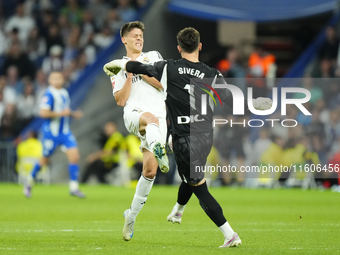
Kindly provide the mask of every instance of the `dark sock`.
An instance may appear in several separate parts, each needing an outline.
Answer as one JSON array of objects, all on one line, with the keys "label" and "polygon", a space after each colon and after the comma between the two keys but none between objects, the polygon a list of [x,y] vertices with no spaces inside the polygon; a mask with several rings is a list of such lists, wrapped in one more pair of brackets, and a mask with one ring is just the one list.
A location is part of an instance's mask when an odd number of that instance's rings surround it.
[{"label": "dark sock", "polygon": [[203,185],[197,186],[192,186],[192,189],[194,193],[199,200],[199,202],[202,208],[214,223],[219,227],[223,225],[226,221],[225,217],[224,217],[222,209],[220,205],[219,204],[209,192],[206,183],[201,184]]},{"label": "dark sock", "polygon": [[181,205],[186,205],[190,199],[192,195],[193,192],[191,186],[188,184],[182,181],[182,182],[179,188],[178,193],[177,203]]}]

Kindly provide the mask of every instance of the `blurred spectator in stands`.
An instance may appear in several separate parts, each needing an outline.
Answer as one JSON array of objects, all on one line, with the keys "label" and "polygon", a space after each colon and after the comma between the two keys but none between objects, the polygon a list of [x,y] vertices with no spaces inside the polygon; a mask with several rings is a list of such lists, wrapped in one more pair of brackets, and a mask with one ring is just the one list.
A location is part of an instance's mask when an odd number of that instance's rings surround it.
[{"label": "blurred spectator in stands", "polygon": [[[307,136],[302,135],[302,136],[297,137],[291,147],[286,146],[283,156],[284,161],[282,165],[290,167],[292,165],[306,165],[304,164],[312,165],[310,164],[316,165],[320,164],[320,160],[317,153],[310,149],[310,145],[309,140]],[[303,173],[295,172],[289,173],[291,172],[282,172],[280,179],[281,182],[285,181],[292,173],[295,178],[306,178],[308,173],[309,172]],[[294,184],[289,182],[285,185],[292,185]]]},{"label": "blurred spectator in stands", "polygon": [[318,66],[316,71],[314,72],[313,77],[318,78],[333,78],[334,76],[334,71],[331,60],[328,58],[322,58]]},{"label": "blurred spectator in stands", "polygon": [[29,59],[27,55],[27,54],[22,52],[19,44],[15,43],[10,46],[10,47],[4,61],[2,73],[6,73],[8,68],[11,66],[16,66],[18,70],[18,74],[20,78],[25,77],[23,76],[28,76],[32,79],[34,78],[35,72],[35,68],[33,63]]},{"label": "blurred spectator in stands", "polygon": [[89,3],[88,8],[92,14],[93,17],[97,28],[102,27],[102,26],[104,22],[106,16],[107,18],[107,14],[110,9],[110,7],[106,2],[105,0],[89,0]]},{"label": "blurred spectator in stands", "polygon": [[79,40],[81,36],[82,30],[81,31],[81,26],[79,25],[72,25],[70,33],[70,35],[74,36]]},{"label": "blurred spectator in stands", "polygon": [[31,30],[35,27],[35,23],[33,18],[29,16],[25,16],[24,13],[24,7],[22,3],[21,3],[17,5],[15,15],[9,18],[6,25],[5,26],[5,30],[8,34],[13,28],[17,28],[19,31],[19,36],[20,40],[24,43],[26,43],[29,34]]},{"label": "blurred spectator in stands", "polygon": [[6,107],[1,119],[0,134],[0,140],[2,140],[9,141],[14,139],[18,135],[22,128],[21,122],[18,118],[16,108],[14,104],[7,104]]},{"label": "blurred spectator in stands", "polygon": [[76,63],[75,70],[73,72],[72,77],[71,75],[72,80],[70,81],[74,81],[78,79],[79,77],[85,70],[88,65],[87,57],[84,51],[82,52],[81,52],[75,61]]},{"label": "blurred spectator in stands", "polygon": [[41,64],[42,56],[43,58],[46,54],[46,43],[44,38],[42,37],[40,37],[38,29],[36,27],[32,29],[29,35],[27,45],[27,52],[30,59],[33,62],[38,66]]},{"label": "blurred spectator in stands", "polygon": [[297,142],[300,138],[305,136],[305,127],[298,122],[299,123],[296,127],[288,129],[288,136],[285,145],[285,149],[290,148],[292,148],[296,146]]},{"label": "blurred spectator in stands", "polygon": [[5,45],[7,42],[7,48],[8,50],[9,46],[16,43],[19,44],[22,49],[25,49],[26,44],[21,41],[19,37],[19,30],[17,28],[13,28],[10,32],[9,34],[8,32],[8,38],[6,38]]},{"label": "blurred spectator in stands", "polygon": [[64,46],[64,44],[63,39],[59,33],[59,28],[57,24],[53,24],[49,27],[48,32],[48,34],[46,38],[46,47],[47,52],[50,52],[51,47],[55,45],[58,45],[63,48]]},{"label": "blurred spectator in stands", "polygon": [[67,2],[66,6],[62,8],[61,13],[61,15],[66,15],[69,22],[73,24],[80,24],[82,20],[83,13],[82,8],[78,5],[77,0],[67,0]]},{"label": "blurred spectator in stands", "polygon": [[[243,143],[245,139],[248,132],[248,129],[241,124],[235,125],[227,125],[223,125],[218,131],[214,143],[217,150],[219,151],[222,162],[225,166],[229,165],[232,159],[236,158],[238,168],[245,165],[245,153],[243,147]],[[228,185],[236,179],[237,183],[240,184],[244,181],[244,174],[240,172],[236,176],[232,176],[232,173],[226,172],[222,174],[222,185]],[[244,116],[243,117],[229,115],[227,118],[230,122],[244,123],[242,122],[245,121]]]},{"label": "blurred spectator in stands", "polygon": [[255,44],[254,50],[249,57],[248,61],[249,73],[249,78],[248,86],[253,87],[253,96],[254,98],[262,96],[262,97],[267,94],[267,86],[269,85],[266,79],[255,79],[258,78],[269,78],[272,83],[272,78],[276,78],[276,65],[275,63],[276,59],[274,55],[267,52],[264,47],[260,44]]},{"label": "blurred spectator in stands", "polygon": [[[100,133],[99,138],[97,142],[97,144],[99,148],[103,148],[111,135],[117,130],[116,124],[114,122],[110,121],[105,124]],[[89,159],[94,159],[91,155]]]},{"label": "blurred spectator in stands", "polygon": [[272,142],[269,137],[270,133],[269,130],[261,128],[259,132],[259,137],[255,142],[253,146],[252,159],[252,164],[257,165],[261,164],[260,163],[260,158],[261,156],[267,149],[271,144]]},{"label": "blurred spectator in stands", "polygon": [[0,88],[0,127],[1,125],[1,119],[5,110],[5,105],[3,92]]},{"label": "blurred spectator in stands", "polygon": [[325,138],[326,147],[327,151],[331,153],[331,154],[334,153],[336,148],[334,146],[336,142],[340,137],[340,117],[339,112],[337,109],[330,111],[330,119],[328,123],[327,122],[325,126],[326,140]]},{"label": "blurred spectator in stands", "polygon": [[264,47],[260,44],[256,44],[254,48],[254,50],[249,57],[248,62],[250,74],[254,77],[261,78],[267,77],[267,75],[273,70],[271,70],[275,64],[276,59],[275,56],[267,52]]},{"label": "blurred spectator in stands", "polygon": [[112,122],[105,123],[104,130],[105,134],[109,137],[106,142],[104,146],[101,150],[91,154],[87,157],[88,164],[81,179],[82,184],[83,183],[87,182],[89,177],[92,175],[96,175],[99,182],[105,184],[109,183],[108,182],[105,177],[108,173],[112,171],[112,169],[117,167],[119,162],[119,151],[124,145],[124,138],[122,134],[117,130],[116,124]]},{"label": "blurred spectator in stands", "polygon": [[340,93],[340,88],[339,79],[332,79],[328,85],[326,82],[325,87],[327,90],[326,89],[326,93],[324,96],[325,101],[327,102],[327,106],[331,108],[334,108],[338,103],[339,105],[338,98],[338,97]]},{"label": "blurred spectator in stands", "polygon": [[[335,166],[339,166],[340,164],[340,150],[338,150],[331,158],[328,163],[331,164],[332,164],[334,170],[336,170]],[[334,186],[332,186],[332,191],[340,193],[340,171],[337,171],[338,179],[337,178],[337,183],[334,183]],[[336,171],[333,171],[332,174],[334,175]]]},{"label": "blurred spectator in stands", "polygon": [[115,9],[111,9],[108,14],[105,23],[108,25],[112,32],[114,34],[119,31],[122,26],[124,23],[123,19],[122,21],[118,13]]},{"label": "blurred spectator in stands", "polygon": [[[56,10],[58,10],[60,13],[61,8],[64,6],[65,6],[66,1],[64,0],[51,0],[51,1],[53,4]],[[84,0],[80,0],[82,1]]]},{"label": "blurred spectator in stands", "polygon": [[68,38],[69,35],[71,31],[71,25],[69,21],[68,20],[66,15],[60,15],[58,19],[58,23],[60,34],[62,38]]},{"label": "blurred spectator in stands", "polygon": [[3,11],[3,4],[0,4],[0,31],[4,28],[5,22],[5,15]]},{"label": "blurred spectator in stands", "polygon": [[141,8],[145,7],[148,1],[149,0],[137,0],[135,1],[137,6],[135,7],[139,9],[140,8]]},{"label": "blurred spectator in stands", "polygon": [[106,23],[102,28],[100,33],[96,34],[94,38],[94,42],[97,47],[101,49],[108,47],[112,42],[114,38],[112,34],[110,29]]},{"label": "blurred spectator in stands", "polygon": [[320,112],[319,116],[319,120],[324,124],[328,122],[330,117],[328,116],[330,115],[329,111],[326,107],[325,100],[323,99],[321,99],[316,102],[315,107],[314,109],[319,111]]},{"label": "blurred spectator in stands", "polygon": [[97,48],[94,42],[94,39],[95,35],[96,34],[92,33],[88,36],[87,41],[88,42],[83,43],[82,48],[83,48],[88,60],[88,63],[92,63],[95,60],[96,56]]},{"label": "blurred spectator in stands", "polygon": [[43,146],[41,142],[38,138],[37,133],[34,131],[29,131],[26,136],[24,140],[19,143],[17,147],[17,158],[16,169],[20,177],[20,175],[25,178],[31,171],[34,166],[35,163],[39,162],[39,161],[43,154]]},{"label": "blurred spectator in stands", "polygon": [[8,104],[16,104],[17,100],[17,94],[14,88],[10,86],[7,85],[7,80],[5,76],[0,76],[0,90],[3,94],[3,102],[5,107]]},{"label": "blurred spectator in stands", "polygon": [[18,96],[17,105],[18,117],[22,120],[22,124],[25,126],[29,124],[29,123],[33,118],[36,104],[36,100],[34,92],[34,87],[32,81],[28,78],[22,80],[24,80],[24,93]]},{"label": "blurred spectator in stands", "polygon": [[61,46],[59,45],[55,45],[50,48],[49,56],[45,57],[42,64],[42,69],[46,76],[47,74],[47,76],[53,71],[62,71],[63,69],[63,50]]},{"label": "blurred spectator in stands", "polygon": [[320,120],[320,109],[316,109],[312,111],[312,123],[309,125],[305,127],[305,135],[309,137],[311,146],[311,149],[317,153],[319,157],[322,164],[326,164],[327,162],[327,148],[325,148],[325,139],[326,135],[325,130],[325,125]]},{"label": "blurred spectator in stands", "polygon": [[18,70],[16,66],[10,66],[7,70],[7,83],[8,87],[9,87],[15,90],[17,96],[18,95],[22,93],[23,93],[23,82],[19,79]]},{"label": "blurred spectator in stands", "polygon": [[78,56],[79,52],[79,34],[77,30],[78,29],[73,29],[73,31],[67,39],[66,47],[64,48],[63,61],[63,65],[66,67],[68,67],[71,62]]},{"label": "blurred spectator in stands", "polygon": [[316,136],[320,138],[320,139],[324,139],[325,135],[324,125],[320,120],[320,112],[318,109],[314,109],[312,112],[312,121],[310,125],[306,126],[305,133],[306,135],[311,136]]},{"label": "blurred spectator in stands", "polygon": [[48,35],[49,31],[49,27],[54,23],[54,18],[52,10],[45,10],[47,11],[43,11],[39,16],[37,24],[38,25],[38,29],[43,37],[46,39]]},{"label": "blurred spectator in stands", "polygon": [[40,102],[41,97],[42,97],[45,92],[45,91],[48,86],[48,85],[47,81],[46,76],[42,69],[39,69],[37,72],[34,82],[34,87],[35,93],[37,100],[37,102]]},{"label": "blurred spectator in stands", "polygon": [[97,31],[96,26],[93,17],[92,12],[91,14],[90,10],[85,10],[83,13],[83,17],[81,25],[82,30],[81,41],[82,42],[87,42],[88,40],[89,35]]},{"label": "blurred spectator in stands", "polygon": [[[308,74],[306,74],[302,80],[302,87],[308,90],[311,94],[311,98],[309,101],[309,103],[313,106],[315,105],[318,100],[323,98],[323,91],[318,87],[314,86],[313,82],[313,78]],[[305,98],[305,94],[301,93],[294,93],[292,98],[296,98],[300,99]]]},{"label": "blurred spectator in stands", "polygon": [[240,64],[240,58],[239,53],[236,47],[232,47],[227,51],[226,56],[226,58],[219,61],[216,67],[222,74],[225,78],[233,78],[229,83],[237,86],[242,90],[245,95],[246,93],[246,81],[245,83],[246,72],[245,68]]},{"label": "blurred spectator in stands", "polygon": [[[271,142],[270,144],[260,157],[260,163],[264,165],[280,166],[284,164],[283,154],[284,154],[283,148],[285,147],[285,140],[280,136],[272,135],[271,138]],[[280,174],[276,173],[272,173],[264,174],[264,176],[262,172],[259,177],[266,178],[273,178],[275,179],[279,177],[278,175]],[[260,179],[260,182],[265,183],[269,180],[268,179],[266,180]]]},{"label": "blurred spectator in stands", "polygon": [[[6,53],[8,46],[7,38],[6,37],[1,28],[1,25],[0,27],[0,43],[1,41],[0,46],[0,57],[4,55]],[[0,64],[0,69],[1,67],[1,62]]]},{"label": "blurred spectator in stands", "polygon": [[117,11],[120,18],[125,22],[129,22],[135,19],[135,17],[137,13],[136,9],[132,5],[130,0],[118,0],[118,2]]},{"label": "blurred spectator in stands", "polygon": [[25,0],[24,5],[24,12],[26,16],[36,17],[39,16],[40,13],[44,11],[53,9],[54,6],[50,0],[38,0],[40,1],[34,0]]},{"label": "blurred spectator in stands", "polygon": [[62,73],[63,73],[65,81],[64,84],[64,88],[68,88],[70,85],[72,81],[72,76],[74,71],[76,67],[76,62],[77,61],[73,60],[68,67],[63,69]]},{"label": "blurred spectator in stands", "polygon": [[325,59],[325,58],[330,60],[332,66],[335,66],[339,48],[339,39],[336,34],[334,27],[330,26],[329,25],[326,29],[326,40],[323,45],[319,53],[321,59]]}]

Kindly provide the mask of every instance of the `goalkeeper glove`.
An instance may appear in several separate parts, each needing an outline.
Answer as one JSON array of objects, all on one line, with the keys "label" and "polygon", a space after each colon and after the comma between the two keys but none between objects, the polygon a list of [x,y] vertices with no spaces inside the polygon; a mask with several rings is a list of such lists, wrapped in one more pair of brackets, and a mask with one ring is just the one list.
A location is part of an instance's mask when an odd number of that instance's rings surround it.
[{"label": "goalkeeper glove", "polygon": [[254,108],[257,110],[267,110],[271,108],[272,107],[272,103],[273,103],[271,99],[269,98],[257,97],[259,98],[255,99],[252,100]]},{"label": "goalkeeper glove", "polygon": [[121,60],[114,60],[104,65],[103,69],[105,73],[109,76],[117,75],[121,69],[124,69],[125,71],[126,63],[129,61],[124,59],[123,59]]}]

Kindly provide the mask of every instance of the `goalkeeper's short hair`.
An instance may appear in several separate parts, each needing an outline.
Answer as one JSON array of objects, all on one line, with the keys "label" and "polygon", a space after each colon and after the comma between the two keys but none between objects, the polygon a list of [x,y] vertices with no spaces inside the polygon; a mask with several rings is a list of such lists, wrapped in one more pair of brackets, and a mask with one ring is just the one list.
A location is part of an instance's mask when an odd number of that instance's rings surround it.
[{"label": "goalkeeper's short hair", "polygon": [[200,36],[199,32],[195,29],[191,27],[187,27],[178,32],[177,36],[177,40],[178,44],[182,49],[184,51],[188,53],[192,53],[193,52],[198,48],[200,41]]}]

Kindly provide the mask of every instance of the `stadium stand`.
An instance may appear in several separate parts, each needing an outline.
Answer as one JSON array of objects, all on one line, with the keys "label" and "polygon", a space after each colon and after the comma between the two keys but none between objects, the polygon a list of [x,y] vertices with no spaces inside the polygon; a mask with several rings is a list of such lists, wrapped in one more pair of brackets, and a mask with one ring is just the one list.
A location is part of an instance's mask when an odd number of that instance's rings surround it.
[{"label": "stadium stand", "polygon": [[[0,49],[0,122],[1,160],[1,171],[11,171],[14,165],[10,164],[14,159],[15,146],[26,133],[31,130],[38,131],[42,123],[41,118],[36,118],[27,126],[27,122],[37,115],[37,105],[47,85],[46,78],[51,71],[56,70],[62,71],[66,77],[67,85],[72,101],[72,108],[77,108],[85,97],[88,90],[93,84],[95,76],[112,53],[116,50],[119,43],[119,34],[117,29],[124,22],[138,18],[148,7],[148,1],[139,1],[121,0],[117,1],[87,0],[76,1],[78,0],[57,1],[53,0],[35,1],[29,0],[25,1],[5,1],[0,4],[0,36],[1,40]],[[25,87],[31,87],[26,84],[33,84],[33,91],[29,96],[24,94]],[[33,116],[25,108],[25,104],[34,104]],[[26,102],[21,102],[24,97]]]}]

